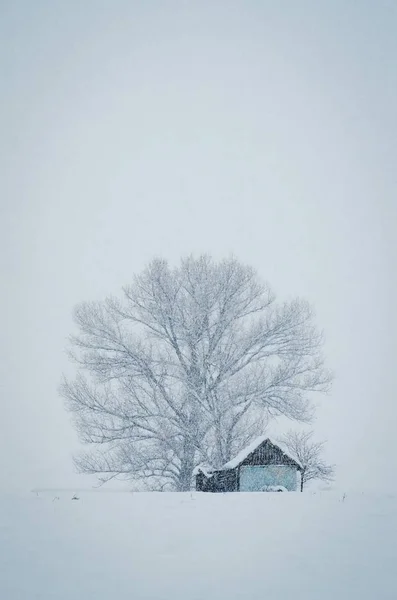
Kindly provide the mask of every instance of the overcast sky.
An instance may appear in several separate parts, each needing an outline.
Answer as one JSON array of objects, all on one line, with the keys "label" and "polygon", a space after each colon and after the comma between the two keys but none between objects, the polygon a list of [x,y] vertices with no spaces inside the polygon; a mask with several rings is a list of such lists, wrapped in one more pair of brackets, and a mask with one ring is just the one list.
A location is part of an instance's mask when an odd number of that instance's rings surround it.
[{"label": "overcast sky", "polygon": [[81,485],[84,478],[74,474],[70,457],[79,444],[56,390],[63,372],[72,372],[65,355],[66,340],[73,327],[71,315],[74,304],[115,293],[156,254],[176,264],[183,254],[209,252],[217,259],[232,254],[256,268],[282,299],[302,295],[315,305],[318,325],[325,330],[327,363],[337,374],[331,395],[321,399],[315,428],[319,437],[328,439],[327,457],[339,467],[337,485],[342,489],[397,485],[396,251],[397,211],[397,1],[393,0],[176,1],[86,0],[0,0],[1,77],[0,82],[1,122],[1,255],[2,288],[0,465],[2,489]]}]

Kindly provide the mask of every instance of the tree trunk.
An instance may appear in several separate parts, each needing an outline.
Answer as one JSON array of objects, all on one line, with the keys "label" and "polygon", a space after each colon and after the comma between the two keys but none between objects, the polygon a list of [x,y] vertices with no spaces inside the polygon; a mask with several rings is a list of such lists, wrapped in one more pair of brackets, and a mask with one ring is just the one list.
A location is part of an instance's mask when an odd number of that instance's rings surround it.
[{"label": "tree trunk", "polygon": [[184,444],[183,456],[181,462],[181,466],[179,476],[178,486],[178,491],[183,492],[191,490],[192,480],[194,467],[195,451],[194,447],[190,441],[186,440]]},{"label": "tree trunk", "polygon": [[303,492],[304,484],[304,475],[302,471],[301,473],[301,478],[300,487],[300,491]]},{"label": "tree trunk", "polygon": [[216,426],[216,438],[215,442],[216,450],[216,454],[215,467],[220,468],[226,462],[224,459],[224,454],[222,442],[222,434],[220,426]]}]

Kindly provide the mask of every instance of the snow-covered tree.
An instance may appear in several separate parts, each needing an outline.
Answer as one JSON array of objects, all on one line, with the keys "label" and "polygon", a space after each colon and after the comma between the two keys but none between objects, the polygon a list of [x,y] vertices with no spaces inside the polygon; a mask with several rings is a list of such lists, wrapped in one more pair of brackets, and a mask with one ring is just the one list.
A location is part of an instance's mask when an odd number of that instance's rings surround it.
[{"label": "snow-covered tree", "polygon": [[322,458],[325,442],[313,442],[313,431],[306,432],[302,431],[290,431],[280,439],[280,443],[282,443],[291,457],[298,461],[302,467],[301,476],[301,483],[300,488],[302,492],[307,482],[313,480],[332,481],[334,477],[334,467],[326,463]]},{"label": "snow-covered tree", "polygon": [[314,328],[311,307],[299,299],[279,304],[267,285],[261,282],[254,270],[233,259],[215,262],[208,256],[183,259],[178,268],[171,269],[165,260],[155,260],[124,289],[121,298],[109,298],[99,303],[83,303],[76,308],[74,317],[79,331],[71,340],[71,355],[79,368],[75,381],[64,380],[60,390],[72,414],[81,440],[95,448],[76,459],[80,471],[98,474],[103,481],[121,475],[150,483],[152,488],[187,490],[191,487],[193,468],[202,461],[223,464],[250,439],[262,432],[268,418],[281,414],[301,422],[311,418],[310,392],[325,392],[332,377],[324,367],[321,353],[322,337]]}]

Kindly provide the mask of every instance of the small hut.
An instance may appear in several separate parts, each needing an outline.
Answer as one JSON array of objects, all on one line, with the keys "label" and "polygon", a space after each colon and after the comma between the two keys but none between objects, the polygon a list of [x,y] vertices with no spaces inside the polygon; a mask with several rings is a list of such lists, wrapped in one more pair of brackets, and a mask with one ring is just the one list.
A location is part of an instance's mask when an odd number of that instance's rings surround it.
[{"label": "small hut", "polygon": [[301,469],[301,465],[295,460],[290,457],[277,445],[268,438],[262,436],[254,441],[234,458],[218,469],[200,466],[195,470],[196,480],[196,490],[206,492],[235,492],[280,491],[297,491],[297,474]]}]

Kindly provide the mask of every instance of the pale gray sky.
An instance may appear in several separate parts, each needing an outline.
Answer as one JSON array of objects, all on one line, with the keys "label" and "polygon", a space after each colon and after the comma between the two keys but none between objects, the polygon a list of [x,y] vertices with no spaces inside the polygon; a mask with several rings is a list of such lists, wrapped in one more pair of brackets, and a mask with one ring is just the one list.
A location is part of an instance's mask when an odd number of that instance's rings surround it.
[{"label": "pale gray sky", "polygon": [[56,391],[62,371],[71,371],[64,352],[72,327],[71,310],[76,303],[115,293],[156,254],[177,262],[182,254],[208,252],[219,258],[231,253],[258,269],[282,299],[301,294],[316,306],[318,324],[326,330],[328,363],[337,373],[332,395],[321,400],[315,427],[319,436],[329,439],[328,458],[337,463],[339,487],[397,486],[396,330],[397,122],[397,2],[390,0],[181,1],[79,0],[0,0],[1,78],[1,208],[2,324],[0,369],[2,396],[0,448],[1,489],[76,485],[70,455],[77,446],[76,437]]}]

